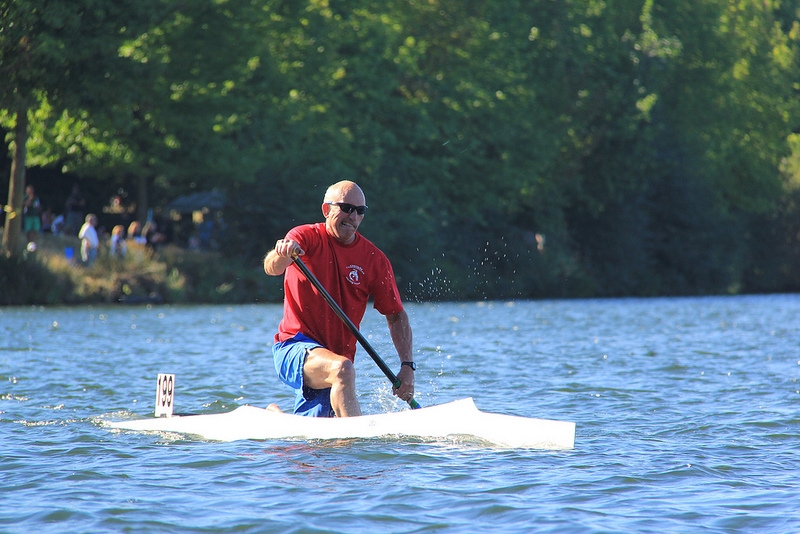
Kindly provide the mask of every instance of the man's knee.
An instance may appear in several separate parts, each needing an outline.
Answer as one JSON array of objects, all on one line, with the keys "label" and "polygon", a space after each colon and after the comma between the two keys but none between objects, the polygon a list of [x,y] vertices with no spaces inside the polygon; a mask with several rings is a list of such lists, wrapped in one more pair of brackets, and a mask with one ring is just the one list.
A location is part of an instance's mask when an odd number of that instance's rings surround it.
[{"label": "man's knee", "polygon": [[355,385],[355,368],[352,362],[345,357],[320,348],[321,349],[308,351],[303,370],[305,386],[315,389],[322,389],[342,385]]},{"label": "man's knee", "polygon": [[343,384],[353,384],[355,381],[355,368],[352,362],[349,359],[343,358],[331,364],[330,375],[331,382],[337,382]]}]

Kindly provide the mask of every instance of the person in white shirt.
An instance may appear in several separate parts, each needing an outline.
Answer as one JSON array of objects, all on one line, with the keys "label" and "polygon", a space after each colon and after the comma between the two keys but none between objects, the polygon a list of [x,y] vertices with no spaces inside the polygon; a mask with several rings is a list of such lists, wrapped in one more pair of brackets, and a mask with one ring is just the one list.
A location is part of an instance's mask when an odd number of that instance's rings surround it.
[{"label": "person in white shirt", "polygon": [[97,257],[99,245],[99,239],[95,228],[97,224],[98,220],[95,214],[91,213],[85,217],[85,222],[81,228],[78,236],[81,240],[81,257],[83,262],[87,267],[93,264]]}]

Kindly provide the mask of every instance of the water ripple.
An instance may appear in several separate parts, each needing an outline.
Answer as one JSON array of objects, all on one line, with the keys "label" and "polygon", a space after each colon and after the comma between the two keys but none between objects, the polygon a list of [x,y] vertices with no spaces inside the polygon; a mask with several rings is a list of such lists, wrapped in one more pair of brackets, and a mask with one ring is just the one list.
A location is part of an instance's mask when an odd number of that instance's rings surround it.
[{"label": "water ripple", "polygon": [[[176,408],[183,412],[217,413],[245,404],[263,405],[275,401],[288,409],[292,397],[273,375],[268,348],[280,314],[280,306],[9,308],[0,310],[0,443],[4,443],[0,472],[0,530],[4,532],[231,532],[528,532],[681,532],[800,532],[800,494],[797,490],[800,376],[800,296],[434,304],[409,305],[417,348],[417,400],[428,406],[471,395],[481,410],[577,421],[576,449],[569,451],[490,450],[473,441],[379,440],[213,443],[178,435],[111,432],[103,422],[152,414],[155,373],[177,373]],[[401,409],[385,378],[361,352],[356,360],[361,405],[370,413]],[[397,364],[383,319],[373,313],[364,320],[364,332],[389,363]]]}]

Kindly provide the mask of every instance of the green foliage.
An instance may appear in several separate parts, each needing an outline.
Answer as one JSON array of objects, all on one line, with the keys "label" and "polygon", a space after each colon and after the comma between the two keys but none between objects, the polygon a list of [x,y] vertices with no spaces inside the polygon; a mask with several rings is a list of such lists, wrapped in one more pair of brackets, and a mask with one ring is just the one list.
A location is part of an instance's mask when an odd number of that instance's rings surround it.
[{"label": "green foliage", "polygon": [[193,303],[229,303],[274,302],[280,301],[282,297],[282,284],[280,279],[267,276],[259,262],[255,261],[245,262],[227,259],[215,252],[195,252],[170,247],[162,250],[161,259],[168,267],[170,279],[176,282],[171,285],[167,299],[172,302]]},{"label": "green foliage", "polygon": [[189,251],[169,246],[155,254],[136,244],[130,244],[125,258],[110,257],[105,247],[101,248],[97,260],[89,267],[82,266],[75,258],[68,260],[64,250],[70,247],[77,256],[80,242],[74,237],[40,236],[38,250],[12,258],[0,254],[0,281],[3,289],[0,293],[0,305],[68,304],[81,303],[132,303],[155,302],[178,303],[221,303],[278,302],[282,296],[282,285],[279,279],[266,276],[260,264],[223,258],[218,253]]},{"label": "green foliage", "polygon": [[[379,6],[365,1],[352,11],[333,13],[324,3],[308,9],[291,33],[290,48],[272,47],[290,84],[291,127],[278,127],[286,140],[257,182],[236,196],[234,222],[241,233],[252,223],[267,240],[261,254],[292,225],[315,218],[324,186],[343,177],[357,179],[367,191],[371,211],[361,230],[395,258],[396,275],[407,293],[415,298],[460,298],[725,292],[737,287],[744,252],[735,235],[745,225],[741,213],[763,208],[780,193],[776,164],[790,119],[798,117],[786,88],[797,71],[791,67],[797,44],[788,33],[768,31],[769,19],[753,17],[754,4],[662,2],[563,5],[550,2],[458,5],[448,2]],[[734,35],[758,47],[736,48],[738,55],[767,57],[762,67],[772,69],[770,86],[751,85],[724,43]],[[770,117],[773,131],[757,130],[727,102],[780,101]],[[773,139],[772,149],[751,151],[724,130],[737,128],[751,141]],[[538,232],[548,236],[544,252],[537,251],[530,237]],[[740,21],[732,27],[725,24],[730,16]]]},{"label": "green foliage", "polygon": [[51,271],[35,255],[27,253],[10,257],[0,253],[0,299],[0,305],[16,305],[57,304],[67,302],[73,289],[71,278],[60,273]]},{"label": "green foliage", "polygon": [[798,123],[800,108],[795,92],[798,79],[798,29],[783,32],[775,19],[773,2],[731,2],[727,0],[711,0],[698,3],[669,2],[659,10],[658,27],[667,35],[676,35],[682,45],[682,50],[668,77],[657,81],[665,110],[670,112],[669,124],[674,127],[695,164],[691,171],[697,180],[707,181],[726,205],[747,211],[769,210],[782,190],[780,176],[776,171],[781,159],[790,153],[787,138]]},{"label": "green foliage", "polygon": [[775,211],[762,214],[751,215],[748,221],[747,231],[741,236],[747,245],[747,255],[742,277],[742,286],[753,292],[765,293],[774,292],[800,292],[800,223],[800,190],[795,189],[781,199]]},{"label": "green foliage", "polygon": [[[506,298],[716,293],[796,287],[790,266],[797,243],[792,183],[796,183],[800,145],[791,132],[800,128],[800,13],[795,3],[757,0],[474,1],[227,1],[49,2],[26,1],[2,4],[3,22],[15,21],[15,27],[0,33],[0,75],[11,82],[0,90],[0,122],[9,130],[22,94],[31,118],[31,156],[39,165],[54,161],[91,179],[138,180],[157,204],[190,190],[220,188],[228,194],[223,257],[254,266],[293,225],[321,219],[319,207],[326,186],[341,179],[356,179],[365,190],[370,210],[361,230],[392,258],[401,288],[412,299]],[[172,258],[164,277],[174,298],[193,301],[240,299],[235,289],[276,295],[245,267],[215,280],[205,264],[189,256]],[[781,258],[774,258],[755,236],[771,231]]]}]

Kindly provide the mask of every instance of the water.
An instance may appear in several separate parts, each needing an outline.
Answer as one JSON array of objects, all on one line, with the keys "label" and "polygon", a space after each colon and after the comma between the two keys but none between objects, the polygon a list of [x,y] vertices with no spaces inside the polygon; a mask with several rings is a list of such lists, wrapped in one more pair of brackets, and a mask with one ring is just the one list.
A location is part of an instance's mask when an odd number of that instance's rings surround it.
[{"label": "water", "polygon": [[[502,450],[467,442],[383,439],[318,442],[208,442],[177,436],[111,432],[102,422],[152,413],[157,372],[176,373],[178,411],[216,413],[244,404],[291,406],[291,396],[273,375],[268,348],[281,311],[279,306],[0,308],[0,532],[526,532],[800,532],[800,415],[800,295],[717,298],[470,303],[409,306],[417,352],[417,399],[424,407],[471,395],[482,410],[577,422],[576,447],[571,451]],[[360,398],[365,413],[404,409],[391,395],[389,384],[363,351],[356,357]],[[376,349],[396,368],[384,320],[371,310],[362,328]]]}]

